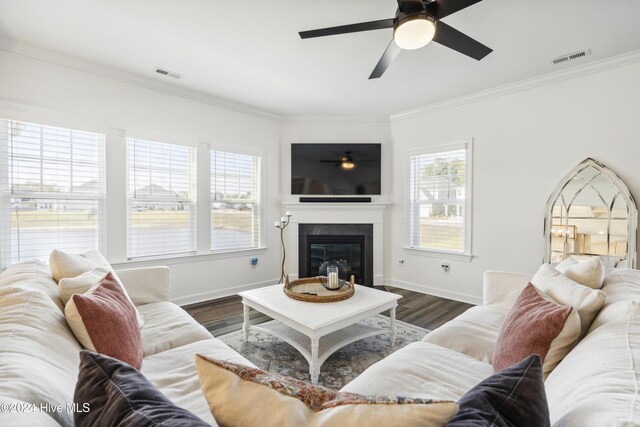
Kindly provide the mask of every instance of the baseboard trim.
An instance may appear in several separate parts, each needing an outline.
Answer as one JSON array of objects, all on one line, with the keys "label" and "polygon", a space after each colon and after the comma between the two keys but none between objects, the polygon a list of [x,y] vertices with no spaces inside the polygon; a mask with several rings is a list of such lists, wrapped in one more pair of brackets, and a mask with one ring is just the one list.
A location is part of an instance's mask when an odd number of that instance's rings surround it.
[{"label": "baseboard trim", "polygon": [[396,280],[386,280],[386,284],[399,288],[444,298],[476,305],[482,305],[482,298],[470,294],[440,289],[421,284]]},{"label": "baseboard trim", "polygon": [[172,302],[178,305],[183,306],[226,297],[235,295],[240,292],[254,289],[266,286],[277,284],[279,278],[274,278],[274,279],[242,285],[215,290],[172,299]]}]

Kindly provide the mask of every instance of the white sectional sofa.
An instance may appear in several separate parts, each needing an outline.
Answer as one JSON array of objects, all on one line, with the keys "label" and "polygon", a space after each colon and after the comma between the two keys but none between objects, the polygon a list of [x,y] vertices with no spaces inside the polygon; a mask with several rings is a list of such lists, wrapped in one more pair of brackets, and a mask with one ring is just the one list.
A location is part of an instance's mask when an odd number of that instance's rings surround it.
[{"label": "white sectional sofa", "polygon": [[[550,374],[545,383],[552,426],[591,427],[640,425],[640,306],[635,302],[640,300],[640,270],[620,269],[611,272],[606,276],[602,289],[607,295],[607,299],[588,333]],[[345,387],[343,391],[374,394],[387,393],[429,398],[458,399],[479,382],[493,373],[491,360],[501,326],[509,310],[532,276],[514,273],[490,271],[484,274],[483,305],[472,308],[448,323],[426,335],[422,341],[411,344],[372,366]]]},{"label": "white sectional sofa", "polygon": [[[34,261],[9,266],[0,276],[0,404],[10,404],[13,409],[22,408],[22,412],[0,411],[0,426],[24,426],[73,425],[73,413],[68,411],[66,405],[72,403],[79,365],[79,353],[82,348],[67,325],[57,286],[46,263]],[[200,387],[194,361],[196,353],[234,362],[254,365],[212,335],[180,307],[170,302],[170,275],[167,267],[158,267],[117,271],[133,302],[146,320],[141,331],[144,351],[142,373],[177,405],[185,408],[216,426]],[[39,408],[48,408],[50,413],[39,412]]]},{"label": "white sectional sofa", "polygon": [[[0,275],[0,402],[25,407],[45,405],[62,405],[62,411],[9,413],[0,411],[0,425],[73,425],[73,414],[63,408],[72,402],[81,348],[66,323],[56,285],[45,263],[29,262],[11,266]],[[587,335],[546,379],[546,386],[552,424],[560,426],[640,425],[640,399],[638,395],[640,372],[640,309],[632,302],[640,299],[640,271],[623,269],[607,274],[603,289],[607,294],[607,302]],[[429,334],[421,341],[409,345],[369,368],[342,390],[361,394],[396,395],[457,400],[479,382],[493,373],[491,359],[500,328],[509,309],[532,276],[512,273],[486,272],[484,279],[484,305],[473,308]],[[144,351],[142,373],[175,403],[215,425],[200,388],[194,362],[195,353],[253,366],[250,362],[212,336],[179,307],[170,302],[170,279],[168,269],[161,267],[118,271],[119,276],[145,320],[142,332]]]}]

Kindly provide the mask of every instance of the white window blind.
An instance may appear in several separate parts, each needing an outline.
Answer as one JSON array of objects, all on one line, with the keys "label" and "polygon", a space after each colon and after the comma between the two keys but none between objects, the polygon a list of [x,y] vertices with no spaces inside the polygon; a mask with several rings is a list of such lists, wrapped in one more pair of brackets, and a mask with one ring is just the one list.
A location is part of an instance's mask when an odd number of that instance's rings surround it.
[{"label": "white window blind", "polygon": [[127,138],[128,152],[128,259],[135,258],[195,253],[196,247],[195,172],[196,148],[133,138]]},{"label": "white window blind", "polygon": [[447,150],[410,155],[410,246],[415,248],[446,252],[469,253],[468,238],[467,203],[468,180],[467,173],[467,150],[465,146],[457,146]]},{"label": "white window blind", "polygon": [[103,250],[102,222],[105,193],[104,164],[105,134],[97,133],[12,120],[0,120],[1,133],[0,142],[0,170],[2,189],[0,239],[3,265],[36,258],[46,259],[53,248],[75,252],[79,252],[95,248]]},{"label": "white window blind", "polygon": [[225,251],[259,247],[260,243],[260,177],[261,157],[220,151],[211,151],[211,183],[212,217],[211,239],[213,251]]}]

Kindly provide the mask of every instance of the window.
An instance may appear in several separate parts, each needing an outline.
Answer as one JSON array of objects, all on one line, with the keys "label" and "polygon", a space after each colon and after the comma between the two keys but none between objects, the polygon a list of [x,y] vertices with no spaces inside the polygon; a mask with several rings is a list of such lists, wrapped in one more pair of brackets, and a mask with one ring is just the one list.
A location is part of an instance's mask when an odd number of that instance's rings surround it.
[{"label": "window", "polygon": [[410,154],[410,248],[449,253],[470,254],[469,207],[468,198],[470,186],[470,144],[466,143],[433,150],[424,150]]},{"label": "window", "polygon": [[128,259],[195,253],[196,247],[195,174],[196,148],[180,145],[163,143],[127,137],[128,155]]},{"label": "window", "polygon": [[212,211],[211,243],[213,251],[225,251],[260,247],[260,177],[261,157],[218,151],[211,151],[211,189]]},{"label": "window", "polygon": [[104,164],[105,134],[97,133],[11,120],[0,120],[0,174],[2,194],[0,218],[0,234],[2,261],[3,265],[35,258],[46,259],[53,248],[76,252],[103,247],[102,225],[105,193]]}]

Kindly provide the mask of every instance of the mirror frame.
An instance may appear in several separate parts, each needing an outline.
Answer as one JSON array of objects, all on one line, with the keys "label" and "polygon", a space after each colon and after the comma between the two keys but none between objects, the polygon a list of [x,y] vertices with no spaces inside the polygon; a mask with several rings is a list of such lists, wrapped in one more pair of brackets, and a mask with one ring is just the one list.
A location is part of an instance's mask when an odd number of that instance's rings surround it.
[{"label": "mirror frame", "polygon": [[[587,158],[570,171],[560,182],[549,198],[546,207],[544,229],[545,249],[544,262],[549,263],[551,259],[552,247],[552,238],[551,234],[553,218],[552,217],[553,209],[567,184],[572,181],[577,174],[588,167],[593,167],[610,180],[624,198],[627,206],[628,221],[627,234],[627,259],[626,268],[635,268],[636,262],[637,205],[632,195],[625,184],[616,174],[599,162],[591,158]],[[609,257],[609,246],[607,246],[607,257]],[[607,235],[607,241],[609,241],[609,235]],[[609,215],[611,210],[609,206]]]}]

